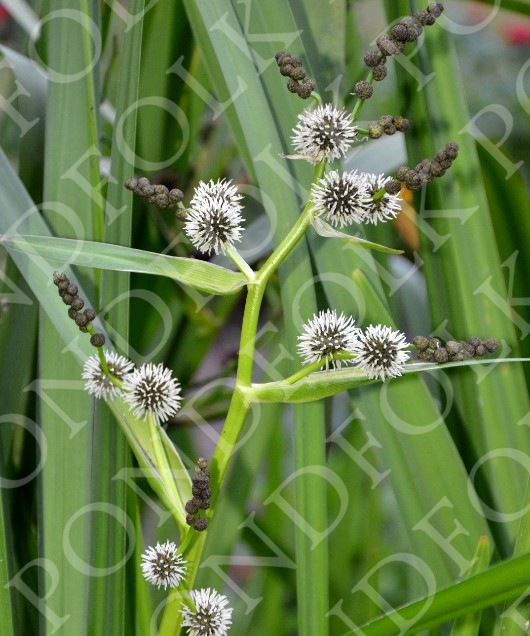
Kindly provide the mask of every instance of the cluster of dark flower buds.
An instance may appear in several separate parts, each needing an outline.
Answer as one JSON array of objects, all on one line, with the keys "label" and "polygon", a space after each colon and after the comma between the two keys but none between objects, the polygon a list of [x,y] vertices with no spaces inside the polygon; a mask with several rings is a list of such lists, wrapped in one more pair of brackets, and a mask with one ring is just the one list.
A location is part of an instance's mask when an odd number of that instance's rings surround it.
[{"label": "cluster of dark flower buds", "polygon": [[[59,295],[65,304],[69,305],[68,314],[70,318],[74,321],[82,333],[87,333],[91,325],[90,323],[95,319],[96,315],[95,311],[89,308],[81,311],[86,303],[78,294],[78,287],[72,283],[63,272],[55,271],[53,274],[53,282],[58,288]],[[105,336],[100,333],[93,333],[90,340],[91,344],[96,347],[102,347],[105,343]]]},{"label": "cluster of dark flower buds", "polygon": [[393,135],[397,132],[406,132],[410,129],[410,124],[409,120],[402,116],[383,115],[378,120],[370,122],[368,129],[369,138],[376,139],[380,138],[383,134],[388,135]]},{"label": "cluster of dark flower buds", "polygon": [[275,53],[275,58],[279,67],[280,73],[284,76],[290,78],[287,85],[289,91],[297,94],[303,99],[309,98],[315,87],[314,82],[310,79],[306,78],[306,72],[303,67],[303,63],[301,58],[296,56],[292,56],[289,52],[283,51]]},{"label": "cluster of dark flower buds", "polygon": [[418,190],[424,185],[430,183],[436,178],[442,177],[451,166],[453,162],[458,156],[459,147],[457,143],[453,142],[448,142],[445,147],[437,152],[433,159],[424,159],[412,169],[406,166],[401,167],[397,170],[396,177],[398,181],[404,182],[409,190],[414,191]]},{"label": "cluster of dark flower buds", "polygon": [[477,337],[470,338],[466,341],[448,341],[443,347],[437,338],[428,338],[424,336],[417,336],[413,339],[413,343],[419,352],[418,357],[421,361],[442,364],[447,362],[460,361],[472,358],[479,357],[495,352],[498,348],[498,343],[496,339],[491,338],[483,340]]},{"label": "cluster of dark flower buds", "polygon": [[[386,58],[403,53],[406,43],[415,42],[423,31],[423,27],[433,25],[444,9],[443,4],[439,2],[430,2],[426,11],[418,10],[415,15],[402,18],[400,22],[393,27],[389,34],[383,32],[376,40],[378,50],[369,50],[364,57],[365,64],[370,69],[373,80],[380,81],[387,76]],[[354,90],[355,94],[364,99],[370,98],[373,90],[369,90],[365,85],[372,86],[367,82],[358,82]]]},{"label": "cluster of dark flower buds", "polygon": [[137,195],[146,199],[149,203],[161,208],[175,208],[183,201],[184,196],[181,190],[175,188],[170,190],[165,185],[152,185],[146,177],[134,178],[126,180],[124,184],[126,188],[132,191]]},{"label": "cluster of dark flower buds", "polygon": [[195,473],[192,479],[192,490],[193,498],[186,503],[185,508],[187,514],[186,523],[198,531],[204,531],[208,526],[208,521],[200,515],[195,516],[199,510],[208,510],[212,494],[209,483],[210,475],[207,461],[203,458],[198,458],[195,468]]}]

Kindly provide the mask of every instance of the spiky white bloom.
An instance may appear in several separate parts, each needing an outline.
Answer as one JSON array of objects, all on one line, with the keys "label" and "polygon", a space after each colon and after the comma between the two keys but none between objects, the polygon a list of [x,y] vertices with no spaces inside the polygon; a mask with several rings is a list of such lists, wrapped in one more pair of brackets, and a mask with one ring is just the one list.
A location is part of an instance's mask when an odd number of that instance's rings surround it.
[{"label": "spiky white bloom", "polygon": [[[89,394],[93,394],[97,398],[111,400],[123,395],[123,391],[111,381],[108,375],[103,371],[98,353],[86,359],[81,377],[86,380],[85,387]],[[124,380],[125,376],[134,369],[134,364],[126,358],[112,351],[103,351],[110,373],[119,380]]]},{"label": "spiky white bloom", "polygon": [[[383,195],[376,200],[370,199],[370,203],[367,205],[365,214],[362,220],[367,223],[377,224],[379,222],[384,222],[396,218],[401,210],[401,203],[398,196],[390,194],[385,191]],[[368,174],[364,175],[367,181],[369,193],[371,197],[383,189],[385,185],[391,178],[383,175]]]},{"label": "spiky white bloom", "polygon": [[160,425],[161,421],[165,421],[179,410],[181,398],[180,393],[181,389],[178,380],[172,377],[172,371],[164,367],[163,363],[157,364],[147,363],[136,369],[125,378],[124,387],[125,393],[124,400],[137,418],[146,419],[148,415],[152,415],[156,423]]},{"label": "spiky white bloom", "polygon": [[333,354],[351,352],[356,342],[357,336],[360,330],[354,326],[354,321],[352,317],[343,315],[337,316],[336,311],[328,309],[317,314],[303,326],[304,332],[299,338],[298,351],[305,364],[309,364],[319,361],[323,361],[322,367],[329,368],[329,364],[336,368],[341,368],[341,362],[348,364],[349,360],[343,361],[330,359]]},{"label": "spiky white bloom", "polygon": [[195,606],[196,610],[186,607],[180,611],[183,615],[183,627],[188,627],[188,636],[226,636],[232,622],[231,618],[233,609],[225,606],[229,603],[227,597],[210,588],[204,589],[192,590],[190,596]]},{"label": "spiky white bloom", "polygon": [[331,104],[318,105],[314,110],[306,110],[298,116],[299,121],[293,130],[292,142],[297,151],[312,163],[317,163],[325,159],[331,162],[344,156],[357,136],[357,127],[352,124],[352,115],[344,108],[340,109]]},{"label": "spiky white bloom", "polygon": [[210,254],[213,250],[214,254],[225,253],[224,243],[232,243],[240,240],[242,217],[240,213],[243,208],[239,202],[243,196],[238,194],[237,189],[231,182],[223,179],[215,183],[211,180],[208,184],[201,181],[195,191],[186,217],[185,230],[193,245],[202,252]]},{"label": "spiky white bloom", "polygon": [[342,227],[355,223],[361,222],[371,202],[371,195],[369,191],[369,184],[364,174],[355,171],[345,172],[341,175],[336,171],[329,172],[313,186],[311,198],[314,204],[316,213],[325,215],[332,225]]},{"label": "spiky white bloom", "polygon": [[177,553],[177,544],[167,541],[163,544],[157,543],[155,548],[150,546],[142,555],[142,560],[141,567],[143,575],[146,580],[159,588],[163,586],[164,589],[177,587],[185,577],[187,568],[181,554]]},{"label": "spiky white bloom", "polygon": [[403,350],[409,346],[403,333],[392,330],[389,326],[377,325],[371,325],[365,330],[360,333],[352,349],[357,355],[354,361],[356,365],[366,373],[370,379],[380,378],[384,383],[386,378],[400,376],[405,363],[410,357],[408,352]]}]

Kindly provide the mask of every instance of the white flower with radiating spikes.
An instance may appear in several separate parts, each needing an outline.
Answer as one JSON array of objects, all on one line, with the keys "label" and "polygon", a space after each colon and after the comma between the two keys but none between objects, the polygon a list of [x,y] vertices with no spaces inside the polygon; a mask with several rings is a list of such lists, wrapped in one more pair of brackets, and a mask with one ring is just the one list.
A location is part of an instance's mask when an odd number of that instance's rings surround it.
[{"label": "white flower with radiating spikes", "polygon": [[181,398],[180,393],[181,389],[178,380],[172,377],[172,371],[159,364],[148,363],[136,369],[125,378],[124,388],[125,392],[124,399],[135,416],[141,419],[146,419],[148,415],[152,415],[156,423],[159,424],[175,414],[179,410]]},{"label": "white flower with radiating spikes", "polygon": [[370,379],[380,378],[384,383],[386,378],[392,378],[400,376],[405,363],[410,357],[408,352],[403,350],[410,346],[406,341],[404,334],[398,331],[394,331],[390,327],[381,325],[371,325],[365,330],[360,333],[352,350],[358,355],[354,360],[356,366],[366,373]]},{"label": "white flower with radiating spikes", "polygon": [[313,186],[311,198],[314,204],[316,213],[325,215],[332,225],[341,227],[361,222],[371,202],[371,195],[369,191],[369,185],[364,174],[355,171],[345,172],[341,175],[336,171],[329,172]]},{"label": "white flower with radiating spikes", "polygon": [[185,230],[193,245],[201,252],[210,254],[213,250],[214,254],[225,253],[225,243],[231,244],[240,240],[242,217],[240,213],[243,208],[239,202],[243,196],[238,194],[237,189],[231,182],[223,179],[215,183],[211,181],[207,184],[201,181],[199,185],[195,190],[185,221]]},{"label": "white flower with radiating spikes", "polygon": [[[384,222],[396,218],[401,210],[401,202],[399,196],[390,194],[385,191],[381,196],[375,200],[371,198],[364,215],[362,221],[366,223],[376,224],[379,222]],[[385,185],[391,178],[383,175],[367,174],[365,176],[367,183],[370,197],[384,189]]]},{"label": "white flower with radiating spikes", "polygon": [[226,636],[231,624],[232,608],[226,607],[228,603],[227,597],[209,588],[203,589],[199,590],[191,590],[190,596],[195,606],[195,611],[188,607],[180,611],[183,615],[183,627],[188,627],[187,636]]},{"label": "white flower with radiating spikes", "polygon": [[344,156],[357,136],[357,127],[352,124],[352,115],[344,108],[338,109],[333,104],[318,105],[315,110],[306,110],[298,116],[299,121],[293,130],[292,142],[298,153],[312,163],[318,163],[324,159],[331,162]]},{"label": "white flower with radiating spikes", "polygon": [[142,555],[141,569],[146,580],[159,588],[163,586],[164,589],[177,587],[185,577],[187,568],[181,554],[178,553],[176,544],[167,540],[164,544],[157,543],[155,548],[149,547]]},{"label": "white flower with radiating spikes", "polygon": [[352,352],[356,342],[357,334],[361,331],[354,326],[354,321],[352,317],[343,315],[337,316],[336,311],[328,309],[317,314],[303,326],[304,332],[299,338],[298,351],[305,364],[310,364],[315,362],[322,361],[322,367],[328,369],[330,364],[336,368],[341,368],[341,362],[350,363],[350,360],[331,360],[332,354]]},{"label": "white flower with radiating spikes", "polygon": [[[107,374],[103,371],[98,354],[94,354],[86,360],[81,377],[86,380],[85,387],[89,394],[93,394],[97,398],[111,400],[123,395],[123,391],[113,383]],[[131,361],[115,352],[109,351],[105,351],[104,356],[111,374],[119,380],[123,381],[126,375],[132,371],[134,365]]]}]

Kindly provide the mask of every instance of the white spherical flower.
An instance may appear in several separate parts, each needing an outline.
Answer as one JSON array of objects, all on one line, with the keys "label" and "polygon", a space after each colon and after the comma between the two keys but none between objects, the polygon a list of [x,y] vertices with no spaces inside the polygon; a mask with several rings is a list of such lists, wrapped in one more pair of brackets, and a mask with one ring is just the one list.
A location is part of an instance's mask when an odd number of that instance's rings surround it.
[{"label": "white spherical flower", "polygon": [[381,325],[370,325],[365,331],[360,333],[353,349],[356,354],[355,364],[367,374],[370,379],[380,378],[383,382],[387,378],[399,377],[405,363],[410,357],[408,352],[403,350],[410,345],[405,341],[405,335],[398,331],[393,331],[390,327]]},{"label": "white spherical flower", "polygon": [[293,130],[292,142],[297,151],[311,162],[316,164],[324,159],[331,162],[344,156],[357,136],[357,127],[352,124],[352,115],[344,108],[340,109],[331,104],[319,105],[315,110],[307,110],[297,116],[299,121]]},{"label": "white spherical flower", "polygon": [[185,577],[187,567],[185,565],[187,562],[183,560],[182,555],[177,552],[177,547],[175,543],[168,541],[163,544],[157,543],[155,548],[149,547],[142,555],[141,569],[146,580],[159,588],[163,586],[164,589],[177,587]]},{"label": "white spherical flower", "polygon": [[346,172],[341,175],[336,171],[331,171],[322,178],[313,186],[311,198],[314,204],[316,213],[325,215],[332,225],[342,227],[355,223],[361,222],[371,201],[371,195],[369,191],[369,185],[364,174],[354,171]]},{"label": "white spherical flower", "polygon": [[180,393],[181,389],[178,380],[172,377],[172,371],[159,364],[148,363],[136,369],[125,378],[124,387],[125,392],[124,399],[135,416],[141,419],[146,419],[150,414],[158,424],[166,420],[180,409]]},{"label": "white spherical flower", "polygon": [[343,315],[337,316],[336,311],[328,309],[317,314],[303,326],[304,332],[299,338],[298,351],[305,364],[309,364],[319,361],[323,361],[322,367],[328,369],[330,364],[336,368],[341,368],[341,362],[350,363],[349,359],[345,361],[330,359],[333,354],[351,352],[356,342],[357,336],[360,330],[354,326],[354,321],[352,317]]},{"label": "white spherical flower", "polygon": [[[107,374],[105,374],[101,366],[99,355],[95,354],[87,359],[84,365],[82,374],[82,378],[86,380],[85,387],[89,394],[93,394],[97,398],[111,400],[123,395],[123,391],[111,381]],[[123,356],[111,351],[105,351],[104,354],[110,373],[119,380],[124,380],[125,376],[134,369],[134,364],[129,360]]]},{"label": "white spherical flower", "polygon": [[243,196],[238,194],[237,188],[224,179],[215,183],[211,181],[207,184],[201,181],[195,191],[186,217],[185,230],[193,245],[202,252],[210,254],[213,250],[214,254],[225,253],[224,243],[232,243],[240,240],[242,217],[240,213],[243,208],[239,202]]},{"label": "white spherical flower", "polygon": [[[375,224],[379,222],[384,222],[396,218],[401,210],[401,203],[398,196],[390,194],[385,191],[384,194],[375,200],[371,199],[369,204],[367,205],[365,214],[363,218],[363,222]],[[364,175],[367,181],[370,197],[383,189],[385,185],[391,178],[383,175],[368,174]]]},{"label": "white spherical flower", "polygon": [[227,597],[213,590],[203,588],[200,590],[191,590],[190,596],[195,606],[196,610],[186,607],[180,611],[183,615],[183,627],[188,627],[187,636],[226,636],[231,624],[232,608],[226,607],[228,603]]}]

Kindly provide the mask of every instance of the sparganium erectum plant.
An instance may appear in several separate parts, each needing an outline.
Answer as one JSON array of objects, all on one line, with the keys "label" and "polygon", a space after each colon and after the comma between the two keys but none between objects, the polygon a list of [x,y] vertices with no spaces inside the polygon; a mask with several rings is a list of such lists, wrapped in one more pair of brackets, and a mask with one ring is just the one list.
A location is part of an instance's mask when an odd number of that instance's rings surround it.
[{"label": "sparganium erectum plant", "polygon": [[[185,347],[194,348],[196,335],[216,331],[218,317],[210,309],[194,312],[189,302],[175,303],[166,311],[196,323],[193,331],[185,331],[163,345],[164,358],[128,352],[107,325],[108,313],[102,298],[88,308],[81,286],[59,269],[52,277],[76,338],[88,340],[96,352],[86,358],[80,376],[87,394],[106,404],[121,427],[145,482],[140,491],[151,490],[166,508],[169,522],[156,528],[148,514],[145,531],[157,536],[145,550],[134,550],[134,593],[161,601],[153,629],[164,636],[222,636],[252,632],[241,599],[251,604],[251,594],[280,593],[281,582],[243,590],[245,574],[237,571],[238,581],[226,595],[215,589],[226,576],[208,547],[209,536],[223,532],[222,520],[232,504],[228,483],[243,487],[259,475],[229,472],[251,414],[265,404],[287,405],[316,403],[350,390],[372,419],[389,407],[393,387],[402,387],[423,372],[478,366],[500,346],[490,333],[447,335],[440,338],[410,333],[409,325],[371,319],[370,304],[387,317],[390,305],[355,266],[347,264],[340,285],[362,289],[365,307],[348,296],[348,311],[333,305],[333,294],[325,294],[326,274],[308,257],[308,271],[316,274],[300,292],[313,294],[313,308],[299,312],[283,306],[283,319],[298,336],[284,339],[282,330],[272,327],[292,368],[290,373],[272,373],[267,346],[262,346],[263,298],[277,294],[280,266],[297,269],[297,253],[310,245],[325,250],[333,240],[343,260],[369,249],[384,255],[403,253],[364,237],[389,237],[410,213],[415,192],[438,187],[459,156],[459,144],[449,140],[437,151],[426,149],[421,160],[387,172],[352,160],[360,149],[385,143],[388,136],[414,134],[415,120],[399,114],[383,114],[363,125],[359,118],[365,103],[377,97],[378,85],[392,74],[391,59],[406,55],[436,24],[445,10],[441,2],[432,2],[412,15],[401,18],[375,39],[375,45],[364,54],[365,78],[347,78],[349,89],[344,97],[317,82],[327,98],[322,100],[308,60],[285,50],[269,56],[270,68],[277,68],[275,91],[282,91],[294,104],[290,133],[272,141],[272,154],[283,159],[279,180],[312,170],[313,178],[297,185],[305,200],[295,221],[253,260],[245,258],[247,246],[259,233],[247,192],[248,185],[217,171],[213,177],[196,172],[183,180],[137,175],[131,167],[121,193],[155,210],[160,228],[171,244],[165,253],[151,253],[107,243],[62,239],[48,242],[40,236],[5,237],[7,247],[76,266],[158,275],[179,282],[192,300],[245,293],[238,351],[215,380],[231,378],[230,389],[222,388],[222,406],[203,397],[191,371],[177,360]],[[326,520],[328,502],[326,493],[317,487],[293,494],[275,466],[271,471],[277,491],[287,490],[280,507],[290,509],[297,529],[296,546],[275,527],[274,513],[262,523],[282,547],[278,549],[297,571],[300,625],[286,625],[284,633],[326,636],[321,626],[341,609],[329,607],[317,626],[309,622],[311,601],[320,602],[310,587],[322,588],[321,573],[327,570],[327,553],[320,548],[322,531],[301,523],[302,514],[317,510],[316,517]],[[336,442],[338,432],[320,427],[320,438],[307,441],[301,416],[294,424],[296,474],[326,473],[326,443]],[[173,429],[203,417],[223,420],[222,429],[193,457],[188,437],[177,449]],[[402,469],[413,473],[415,468],[414,441],[394,451]],[[339,442],[362,463],[365,451],[381,445],[374,439],[362,450],[359,436]],[[396,629],[369,625],[364,632],[350,621],[351,634],[395,634]],[[243,530],[255,523],[255,501],[244,501],[241,508],[251,515],[237,521]],[[414,511],[420,528],[424,493],[421,482],[414,492]],[[401,633],[411,633],[441,623],[431,616],[431,622],[412,624]],[[145,345],[159,326],[151,319],[141,334]],[[140,509],[131,508],[135,530],[141,536]],[[245,570],[244,548],[233,563],[220,563]],[[362,554],[346,564],[348,570],[373,557]],[[411,424],[399,420],[411,438],[418,433]],[[191,12],[194,29],[202,28],[197,14]],[[375,404],[369,385],[381,388]],[[270,199],[281,215],[284,201]],[[463,577],[475,562],[464,559]],[[256,100],[256,113],[264,94],[244,97]],[[512,589],[522,592],[526,589],[518,578]],[[269,619],[268,629],[277,630],[280,621]],[[147,609],[141,602],[134,615],[140,617]],[[434,606],[452,603],[450,593]],[[263,532],[259,535],[270,551],[272,544]],[[205,161],[198,152],[193,156],[203,168]],[[342,484],[329,480],[340,496]],[[362,524],[362,512],[350,522]],[[254,148],[244,148],[244,157],[252,155]],[[368,421],[358,408],[355,418]],[[481,607],[478,599],[468,614]],[[382,475],[371,465],[371,475]],[[461,325],[470,324],[467,313]],[[452,531],[455,537],[468,531]],[[478,633],[478,629],[454,633]]]}]

